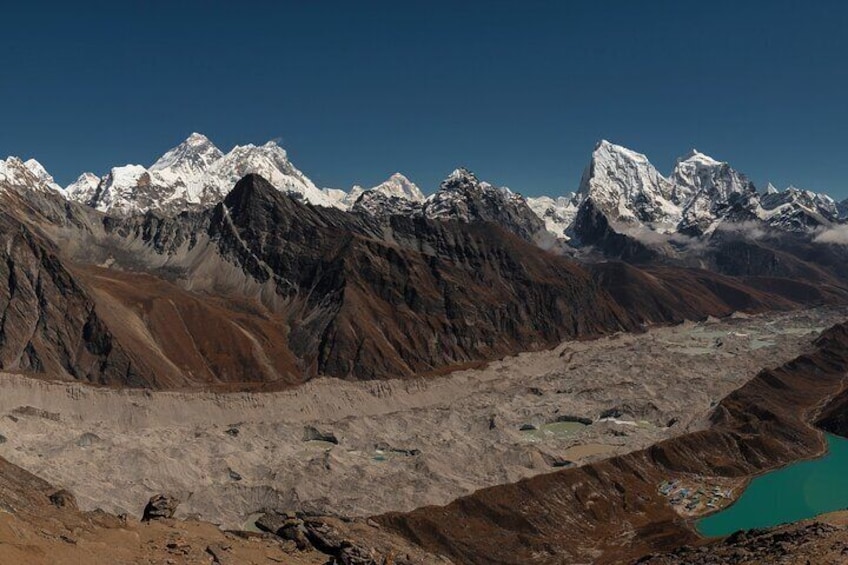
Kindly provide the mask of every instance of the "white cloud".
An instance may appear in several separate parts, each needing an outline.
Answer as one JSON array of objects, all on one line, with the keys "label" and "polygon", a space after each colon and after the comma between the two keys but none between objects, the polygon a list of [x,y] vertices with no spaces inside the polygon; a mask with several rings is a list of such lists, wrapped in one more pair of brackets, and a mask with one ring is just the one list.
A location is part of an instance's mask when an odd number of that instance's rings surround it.
[{"label": "white cloud", "polygon": [[825,243],[841,245],[848,245],[848,225],[836,225],[829,228],[826,228],[821,231],[814,237],[814,241],[820,243]]}]

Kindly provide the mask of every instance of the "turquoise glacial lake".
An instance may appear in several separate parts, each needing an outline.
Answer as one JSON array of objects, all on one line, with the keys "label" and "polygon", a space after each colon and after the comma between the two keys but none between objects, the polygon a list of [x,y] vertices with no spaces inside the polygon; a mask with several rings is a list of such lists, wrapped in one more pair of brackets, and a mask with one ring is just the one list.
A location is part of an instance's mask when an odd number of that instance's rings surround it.
[{"label": "turquoise glacial lake", "polygon": [[814,517],[819,514],[848,508],[848,440],[828,434],[826,437],[829,449],[827,454],[818,459],[795,463],[758,477],[753,480],[734,504],[723,510],[699,520],[695,525],[703,536],[714,537],[728,535],[738,530],[769,527]]}]

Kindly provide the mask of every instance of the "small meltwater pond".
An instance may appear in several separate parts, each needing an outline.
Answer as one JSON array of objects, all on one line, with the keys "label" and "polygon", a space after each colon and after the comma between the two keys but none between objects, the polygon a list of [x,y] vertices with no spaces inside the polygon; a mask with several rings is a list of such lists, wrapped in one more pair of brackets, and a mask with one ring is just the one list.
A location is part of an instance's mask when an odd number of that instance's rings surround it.
[{"label": "small meltwater pond", "polygon": [[726,536],[738,530],[771,527],[814,517],[820,514],[845,509],[848,505],[848,440],[828,434],[826,438],[828,445],[828,453],[819,459],[799,462],[755,478],[732,506],[698,521],[696,527],[702,535],[710,537]]},{"label": "small meltwater pond", "polygon": [[547,439],[564,438],[571,436],[578,431],[586,427],[586,424],[575,422],[555,422],[541,425],[538,429],[526,430],[522,432],[525,436],[533,441],[543,441]]}]

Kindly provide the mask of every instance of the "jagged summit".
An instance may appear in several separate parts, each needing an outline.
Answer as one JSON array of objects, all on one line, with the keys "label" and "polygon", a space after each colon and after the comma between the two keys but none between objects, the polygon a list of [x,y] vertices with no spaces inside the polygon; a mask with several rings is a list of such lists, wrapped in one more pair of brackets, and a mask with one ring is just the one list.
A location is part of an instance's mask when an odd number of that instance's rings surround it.
[{"label": "jagged summit", "polygon": [[602,139],[593,151],[590,162],[583,175],[578,192],[579,200],[592,199],[597,207],[614,223],[630,224],[645,223],[654,228],[669,232],[679,220],[680,208],[673,200],[673,186],[666,178],[662,176],[644,155]]},{"label": "jagged summit", "polygon": [[239,179],[250,173],[260,174],[279,190],[297,194],[313,204],[333,207],[334,202],[289,161],[286,151],[273,140],[259,146],[252,144],[237,146],[224,155],[207,136],[193,132],[188,138],[167,152],[148,168],[137,165],[117,166],[101,179],[96,188],[92,189],[92,179],[86,175],[67,187],[66,193],[69,198],[82,202],[104,212],[122,214],[145,212],[149,210],[172,215],[184,210],[211,206],[221,201]]},{"label": "jagged summit", "polygon": [[55,183],[53,178],[38,161],[31,159],[25,162],[13,155],[4,160],[0,159],[0,190],[7,188],[38,190],[60,190],[59,186]]},{"label": "jagged summit", "polygon": [[643,154],[635,151],[624,146],[613,143],[605,139],[601,139],[595,146],[592,158],[596,157],[600,159],[617,155],[624,159],[630,160],[645,164],[650,164],[648,158]]},{"label": "jagged summit", "polygon": [[423,202],[426,198],[418,186],[401,173],[397,172],[389,177],[386,181],[372,188],[372,190],[383,193],[388,196],[392,196],[406,199],[413,202]]},{"label": "jagged summit", "polygon": [[531,209],[524,198],[520,195],[478,179],[474,173],[463,167],[454,170],[441,184],[438,191],[425,200],[422,209],[425,216],[432,219],[445,220],[456,220],[464,222],[490,222],[495,223],[527,240],[533,241],[544,229],[544,223]]},{"label": "jagged summit", "polygon": [[453,170],[445,179],[441,184],[442,186],[449,185],[453,183],[478,183],[476,175],[468,169],[464,167],[460,167]]},{"label": "jagged summit", "polygon": [[24,162],[24,166],[46,186],[54,190],[61,190],[61,188],[54,180],[53,176],[49,174],[42,164],[35,159],[31,158]]},{"label": "jagged summit", "polygon": [[722,164],[721,162],[693,148],[686,154],[678,159],[677,163],[685,162],[696,163],[706,166],[714,166]]},{"label": "jagged summit", "polygon": [[223,153],[204,135],[197,133],[192,133],[187,139],[167,152],[150,167],[150,171],[159,171],[178,168],[180,172],[191,174],[204,171],[214,162],[223,157]]},{"label": "jagged summit", "polygon": [[747,177],[728,164],[694,149],[678,159],[670,175],[666,178],[656,170],[645,155],[602,139],[596,145],[575,197],[558,203],[541,199],[532,202],[534,209],[545,220],[549,230],[562,239],[575,235],[574,229],[577,213],[582,206],[592,206],[594,214],[602,214],[616,231],[627,233],[654,231],[667,234],[676,233],[699,237],[713,233],[722,223],[753,221],[783,230],[802,231],[839,221],[843,209],[826,195],[792,189],[781,192],[770,185],[762,195]]},{"label": "jagged summit", "polygon": [[349,193],[342,192],[338,200],[341,205],[357,212],[363,212],[376,217],[386,217],[394,215],[414,215],[420,213],[420,209],[425,197],[417,185],[399,172],[393,174],[385,181],[367,190],[357,185],[353,187]]}]

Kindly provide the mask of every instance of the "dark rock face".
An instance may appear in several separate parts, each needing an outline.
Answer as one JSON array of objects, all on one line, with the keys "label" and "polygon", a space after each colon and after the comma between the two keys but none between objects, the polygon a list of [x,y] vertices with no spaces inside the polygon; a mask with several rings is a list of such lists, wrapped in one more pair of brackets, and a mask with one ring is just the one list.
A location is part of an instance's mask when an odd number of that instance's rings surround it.
[{"label": "dark rock face", "polygon": [[571,415],[560,415],[556,417],[555,422],[566,422],[579,423],[585,425],[590,425],[594,422],[591,418]]},{"label": "dark rock face", "polygon": [[293,514],[282,514],[274,512],[270,512],[262,515],[255,523],[258,528],[264,531],[278,536],[283,539],[295,541],[297,548],[302,551],[312,546],[307,536],[307,530],[302,519]]},{"label": "dark rock face", "polygon": [[581,246],[588,245],[600,251],[605,256],[635,263],[643,263],[657,258],[657,254],[645,245],[634,238],[624,234],[616,232],[605,215],[595,204],[590,197],[580,205],[574,223],[572,235]]},{"label": "dark rock face", "polygon": [[172,518],[180,502],[179,500],[172,496],[164,494],[152,496],[147,504],[143,512],[142,521],[144,522],[152,520],[167,518]]},{"label": "dark rock face", "polygon": [[457,220],[465,222],[487,222],[492,223],[528,241],[534,241],[538,234],[544,231],[544,223],[530,208],[523,197],[481,182],[467,169],[458,169],[442,183],[435,195],[424,204],[423,213],[427,218],[434,219]]},{"label": "dark rock face", "polygon": [[351,212],[358,214],[363,214],[380,219],[384,219],[393,215],[399,215],[410,216],[421,213],[421,204],[400,197],[388,195],[378,191],[367,191],[362,193],[352,207]]},{"label": "dark rock face", "polygon": [[319,520],[305,520],[305,536],[315,549],[332,557],[336,563],[343,565],[380,565],[383,561],[382,556],[378,562],[377,557],[372,551],[349,540],[327,523]]},{"label": "dark rock face", "polygon": [[[588,335],[632,327],[632,323],[577,264],[548,254],[489,224],[450,222],[394,216],[382,227],[372,219],[305,205],[279,192],[259,177],[248,176],[210,213],[207,232],[194,239],[207,238],[217,254],[258,283],[273,287],[273,296],[265,301],[289,326],[288,347],[306,376],[322,373],[340,377],[373,378],[411,374],[441,366],[494,357],[514,349],[552,344],[568,336]],[[128,230],[162,253],[176,255],[181,243],[190,247],[191,237],[159,236],[160,232],[137,227]],[[170,234],[182,232],[169,221],[160,226]],[[154,242],[171,241],[164,247]]]},{"label": "dark rock face", "polygon": [[45,373],[101,384],[116,382],[138,386],[143,383],[132,360],[99,318],[93,301],[65,265],[52,243],[9,214],[0,215],[0,287],[0,370]]}]

